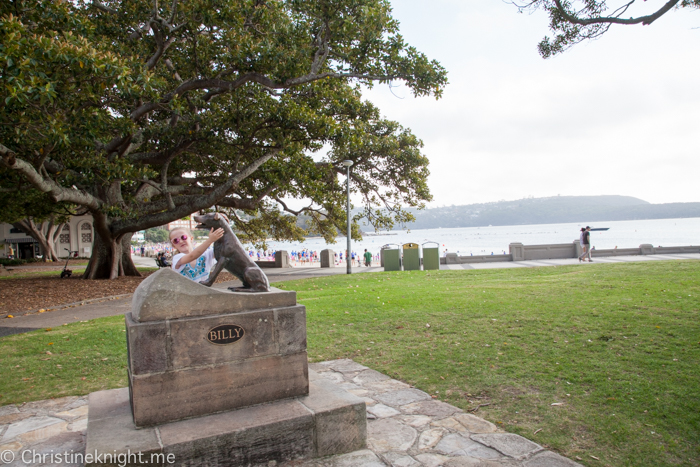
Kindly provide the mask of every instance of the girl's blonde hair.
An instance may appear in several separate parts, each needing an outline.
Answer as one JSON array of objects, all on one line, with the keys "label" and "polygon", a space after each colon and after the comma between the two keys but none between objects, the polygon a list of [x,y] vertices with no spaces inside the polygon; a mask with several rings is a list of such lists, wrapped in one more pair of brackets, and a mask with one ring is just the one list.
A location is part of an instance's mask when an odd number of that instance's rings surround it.
[{"label": "girl's blonde hair", "polygon": [[173,233],[176,232],[181,231],[185,233],[189,236],[189,238],[193,240],[193,236],[192,233],[189,228],[185,227],[177,227],[170,231],[169,236],[169,240],[172,244]]}]

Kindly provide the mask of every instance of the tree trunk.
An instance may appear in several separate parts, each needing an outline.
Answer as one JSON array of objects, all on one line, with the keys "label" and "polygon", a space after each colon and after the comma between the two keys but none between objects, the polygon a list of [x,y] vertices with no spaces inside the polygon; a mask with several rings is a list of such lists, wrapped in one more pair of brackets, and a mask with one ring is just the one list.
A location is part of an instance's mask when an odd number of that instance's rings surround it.
[{"label": "tree trunk", "polygon": [[20,229],[39,243],[44,253],[43,262],[59,260],[53,247],[64,224],[59,224],[57,228],[52,219],[42,222],[38,227],[35,223],[33,218],[29,217],[18,222],[11,224],[16,228]]},{"label": "tree trunk", "polygon": [[34,222],[32,218],[27,218],[12,224],[16,228],[21,230],[34,239],[39,243],[44,253],[42,260],[45,262],[52,261],[51,254],[53,249],[43,232],[43,223],[39,228]]},{"label": "tree trunk", "polygon": [[121,238],[110,238],[106,240],[99,235],[96,230],[95,240],[93,244],[92,254],[85,272],[82,277],[85,279],[115,279],[119,276],[142,276],[136,268],[131,258],[131,233],[121,236]]},{"label": "tree trunk", "polygon": [[60,223],[57,225],[51,222],[48,227],[46,234],[47,241],[50,249],[50,254],[48,250],[46,255],[50,257],[51,261],[58,261],[58,256],[55,251],[54,246],[56,242],[59,238],[60,233],[65,223]]}]

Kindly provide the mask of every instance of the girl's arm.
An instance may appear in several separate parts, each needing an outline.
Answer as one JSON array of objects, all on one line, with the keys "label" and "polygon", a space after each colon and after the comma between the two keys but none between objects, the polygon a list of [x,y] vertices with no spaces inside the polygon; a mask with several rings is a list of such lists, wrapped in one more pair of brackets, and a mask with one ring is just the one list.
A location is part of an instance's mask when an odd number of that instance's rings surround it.
[{"label": "girl's arm", "polygon": [[193,261],[201,256],[207,249],[210,245],[219,239],[223,237],[224,233],[223,227],[216,230],[212,228],[208,237],[204,242],[199,245],[191,252],[181,257],[175,267],[178,268],[182,267],[185,264]]}]

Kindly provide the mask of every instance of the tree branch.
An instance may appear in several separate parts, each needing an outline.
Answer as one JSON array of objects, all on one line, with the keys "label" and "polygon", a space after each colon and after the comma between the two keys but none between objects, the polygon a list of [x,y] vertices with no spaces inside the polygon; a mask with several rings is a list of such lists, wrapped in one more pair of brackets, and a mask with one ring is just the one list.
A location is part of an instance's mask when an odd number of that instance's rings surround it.
[{"label": "tree branch", "polygon": [[284,89],[327,78],[351,78],[386,81],[400,78],[394,75],[382,76],[367,75],[358,73],[344,73],[326,72],[317,74],[313,73],[279,82],[259,73],[252,72],[243,74],[235,80],[229,81],[217,78],[212,78],[189,80],[183,83],[157,103],[152,102],[141,105],[131,113],[131,120],[137,121],[149,113],[166,104],[176,97],[183,95],[191,91],[206,89],[212,90],[202,97],[205,101],[214,95],[232,91],[239,88],[249,82],[254,82],[271,89]]},{"label": "tree branch", "polygon": [[262,165],[281,151],[281,148],[272,148],[265,155],[258,158],[243,169],[227,179],[227,181],[216,187],[208,193],[192,199],[191,202],[178,206],[174,210],[160,211],[160,212],[142,217],[137,221],[128,221],[115,226],[114,235],[119,235],[127,232],[131,232],[161,225],[170,222],[174,219],[182,218],[196,211],[208,208],[216,204],[226,196],[231,189],[237,186],[246,178],[255,172]]},{"label": "tree branch", "polygon": [[70,189],[62,187],[50,179],[46,179],[30,164],[22,159],[18,159],[12,155],[3,155],[1,165],[5,167],[18,172],[24,176],[35,188],[42,192],[49,194],[55,202],[65,201],[85,206],[93,210],[98,210],[103,203],[97,198],[85,192],[79,191],[76,189]]},{"label": "tree branch", "polygon": [[101,11],[113,14],[118,14],[117,10],[110,8],[103,4],[98,0],[92,0],[92,5]]},{"label": "tree branch", "polygon": [[[670,0],[658,10],[654,13],[650,15],[635,18],[623,19],[615,16],[607,17],[580,18],[567,12],[560,0],[554,0],[558,11],[568,22],[581,25],[588,25],[605,23],[616,24],[639,24],[648,25],[652,23],[671,9],[678,4],[680,0]],[[625,11],[624,9],[620,14]]]}]

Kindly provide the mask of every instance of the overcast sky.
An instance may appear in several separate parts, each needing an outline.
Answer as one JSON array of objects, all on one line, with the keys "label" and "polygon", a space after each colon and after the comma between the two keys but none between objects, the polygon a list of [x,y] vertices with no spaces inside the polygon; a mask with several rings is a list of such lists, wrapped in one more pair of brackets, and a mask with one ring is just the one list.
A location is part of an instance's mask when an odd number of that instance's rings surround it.
[{"label": "overcast sky", "polygon": [[[515,7],[499,0],[393,0],[394,16],[401,22],[401,31],[406,41],[446,67],[450,83],[441,99],[413,97],[405,88],[378,87],[364,94],[381,109],[384,115],[410,128],[425,143],[424,153],[430,160],[429,186],[434,197],[430,207],[549,196],[610,194],[634,196],[653,203],[700,201],[700,13],[687,10],[670,12],[651,26],[615,26],[599,40],[580,44],[564,54],[545,60],[538,55],[537,44],[549,32],[546,13],[519,14]],[[644,6],[660,4],[659,0],[649,0]]]}]

